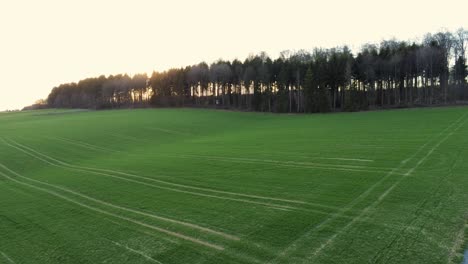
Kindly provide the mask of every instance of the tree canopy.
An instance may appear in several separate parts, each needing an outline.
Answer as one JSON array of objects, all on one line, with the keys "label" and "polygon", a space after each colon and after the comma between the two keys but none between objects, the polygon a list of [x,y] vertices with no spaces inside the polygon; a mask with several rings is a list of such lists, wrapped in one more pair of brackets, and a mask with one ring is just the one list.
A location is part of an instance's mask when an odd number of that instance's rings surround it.
[{"label": "tree canopy", "polygon": [[131,77],[125,74],[89,78],[73,83],[62,84],[52,89],[47,99],[47,104],[51,107],[64,108],[91,108],[95,109],[150,106],[171,107],[191,106],[196,107],[213,107],[275,112],[308,112],[355,111],[378,107],[383,108],[456,103],[468,99],[466,48],[468,44],[468,31],[461,28],[455,32],[441,31],[434,34],[426,34],[421,41],[402,41],[394,39],[383,41],[379,44],[366,44],[354,55],[347,46],[324,49],[289,51],[282,52],[278,58],[272,59],[264,52],[249,57],[243,61],[237,60],[231,61],[219,60],[209,65],[205,62],[181,68],[175,68],[160,72],[153,72],[150,77],[145,74],[137,74]]}]

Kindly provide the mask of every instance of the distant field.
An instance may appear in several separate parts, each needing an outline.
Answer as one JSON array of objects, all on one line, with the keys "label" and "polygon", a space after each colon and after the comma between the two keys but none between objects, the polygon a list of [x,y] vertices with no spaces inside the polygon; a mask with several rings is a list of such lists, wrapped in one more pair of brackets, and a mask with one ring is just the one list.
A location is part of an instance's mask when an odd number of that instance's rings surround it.
[{"label": "distant field", "polygon": [[183,109],[92,111],[51,110],[0,114],[0,263],[319,263],[461,263],[466,239],[468,212],[468,107],[440,108],[318,115],[283,115]]}]

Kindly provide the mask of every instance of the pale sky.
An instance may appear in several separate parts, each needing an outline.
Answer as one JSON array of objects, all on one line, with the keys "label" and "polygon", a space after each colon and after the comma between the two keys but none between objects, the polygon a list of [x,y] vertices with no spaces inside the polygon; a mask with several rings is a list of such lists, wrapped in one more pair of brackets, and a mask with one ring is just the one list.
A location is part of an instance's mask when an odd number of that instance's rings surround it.
[{"label": "pale sky", "polygon": [[0,110],[20,108],[42,98],[46,98],[50,90],[57,85],[103,74],[150,72],[194,64],[203,61],[212,62],[220,58],[231,60],[235,58],[244,59],[251,53],[266,51],[273,59],[283,50],[312,49],[316,47],[328,48],[349,43],[354,52],[365,42],[377,43],[384,39],[394,37],[404,40],[417,38],[428,32],[435,32],[442,28],[454,30],[462,26],[468,29],[468,0],[425,1],[417,0],[395,0],[389,1],[367,0],[326,0],[322,1],[288,0],[283,1],[265,0],[202,0],[190,1],[126,0],[78,0],[74,1],[60,0],[0,0]]}]

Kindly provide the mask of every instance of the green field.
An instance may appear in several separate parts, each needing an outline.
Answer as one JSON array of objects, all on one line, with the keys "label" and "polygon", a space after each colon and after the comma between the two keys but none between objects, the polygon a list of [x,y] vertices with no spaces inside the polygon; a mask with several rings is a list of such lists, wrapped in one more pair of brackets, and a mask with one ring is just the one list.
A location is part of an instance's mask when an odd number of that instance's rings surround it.
[{"label": "green field", "polygon": [[283,115],[185,109],[163,109],[96,111],[51,110],[0,114],[0,263],[322,263],[461,263],[465,243],[468,214],[468,107],[449,107],[441,108],[316,115]]}]

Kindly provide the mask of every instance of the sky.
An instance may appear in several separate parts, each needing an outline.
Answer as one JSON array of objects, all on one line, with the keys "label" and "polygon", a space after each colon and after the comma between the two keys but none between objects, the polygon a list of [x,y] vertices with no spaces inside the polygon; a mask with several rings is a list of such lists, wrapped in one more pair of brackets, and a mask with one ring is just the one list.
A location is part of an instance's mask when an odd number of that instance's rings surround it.
[{"label": "sky", "polygon": [[172,0],[168,1],[150,0],[40,0],[0,0],[0,110],[21,108],[47,96],[52,88],[62,83],[78,81],[83,78],[122,73],[130,74],[165,70],[169,68],[190,65],[205,61],[209,63],[221,58],[231,60],[235,58],[244,59],[249,55],[265,51],[274,59],[283,50],[312,49],[316,47],[328,48],[348,44],[355,53],[363,43],[378,43],[382,40],[394,37],[403,40],[411,40],[422,37],[426,32],[435,32],[441,29],[455,30],[460,27],[468,28],[468,0],[447,0],[443,1],[399,0],[386,1],[374,0],[327,0],[323,1],[289,0],[285,1],[263,0],[204,0],[190,1]]}]

